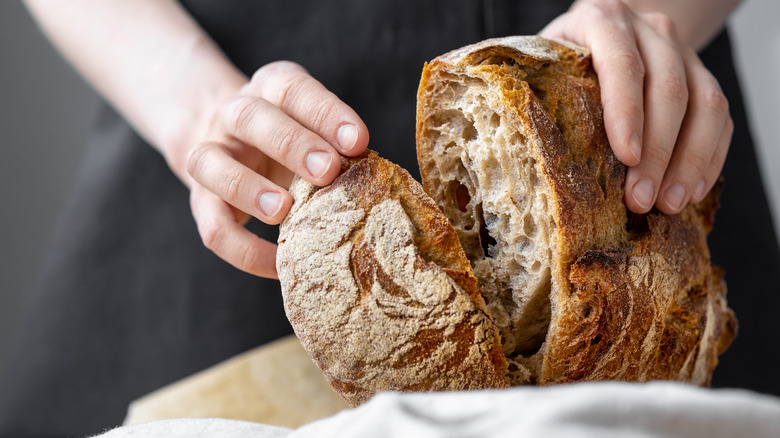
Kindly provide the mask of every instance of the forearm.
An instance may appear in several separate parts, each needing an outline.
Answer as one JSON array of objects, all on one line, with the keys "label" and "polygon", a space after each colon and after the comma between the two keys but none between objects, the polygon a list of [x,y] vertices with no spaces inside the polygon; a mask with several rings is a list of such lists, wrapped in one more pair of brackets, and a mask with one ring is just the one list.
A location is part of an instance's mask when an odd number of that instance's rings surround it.
[{"label": "forearm", "polygon": [[186,181],[184,150],[197,142],[215,105],[225,97],[233,94],[247,81],[175,0],[74,0],[68,1],[26,0],[27,5],[45,32],[64,55],[97,91],[116,107],[143,137],[162,153],[178,176]]},{"label": "forearm", "polygon": [[740,2],[740,0],[622,0],[636,12],[640,13],[653,12],[664,13],[674,21],[677,32],[681,40],[698,50],[703,48],[716,34],[721,28],[730,14]]}]

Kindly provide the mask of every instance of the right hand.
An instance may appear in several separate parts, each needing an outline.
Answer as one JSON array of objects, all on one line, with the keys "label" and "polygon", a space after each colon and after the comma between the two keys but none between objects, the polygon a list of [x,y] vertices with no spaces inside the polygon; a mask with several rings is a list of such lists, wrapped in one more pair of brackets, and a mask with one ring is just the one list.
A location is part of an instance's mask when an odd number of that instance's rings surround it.
[{"label": "right hand", "polygon": [[291,62],[280,61],[263,66],[236,94],[213,113],[204,139],[189,151],[186,161],[187,181],[191,188],[190,205],[201,237],[205,245],[217,255],[239,269],[261,277],[277,278],[275,264],[276,244],[259,238],[243,226],[252,216],[269,225],[279,224],[288,213],[293,201],[286,189],[295,173],[319,187],[332,182],[340,172],[340,155],[357,156],[368,146],[368,129],[358,115],[299,65]]},{"label": "right hand", "polygon": [[540,34],[545,37],[565,39],[590,48],[601,88],[605,129],[612,148],[618,158],[629,167],[626,175],[625,200],[627,207],[635,213],[647,213],[654,205],[665,214],[678,214],[687,204],[701,201],[711,189],[719,177],[727,155],[734,126],[728,108],[728,102],[717,80],[701,61],[692,47],[679,37],[674,21],[668,16],[658,13],[637,13],[621,0],[577,0],[569,10],[549,24]]}]

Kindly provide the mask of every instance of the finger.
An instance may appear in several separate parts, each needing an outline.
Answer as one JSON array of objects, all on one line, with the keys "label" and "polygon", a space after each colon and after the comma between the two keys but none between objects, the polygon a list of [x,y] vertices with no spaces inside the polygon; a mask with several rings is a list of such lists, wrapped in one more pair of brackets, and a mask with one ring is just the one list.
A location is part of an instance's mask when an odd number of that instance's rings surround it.
[{"label": "finger", "polygon": [[267,179],[233,158],[222,145],[215,143],[203,143],[192,151],[188,160],[188,172],[197,182],[234,207],[255,217],[268,224],[278,224],[283,220],[292,204],[292,198],[287,192]]},{"label": "finger", "polygon": [[253,76],[245,91],[268,100],[309,130],[319,135],[333,146],[336,150],[345,155],[356,156],[363,152],[368,144],[368,131],[364,123],[354,110],[337,97],[299,65],[291,62],[279,61],[267,65],[259,69]]},{"label": "finger", "polygon": [[592,53],[593,65],[599,77],[606,132],[612,148],[619,160],[625,164],[631,166],[639,164],[642,154],[642,140],[644,124],[643,90],[644,86],[645,66],[637,46],[632,22],[635,17],[628,7],[620,1],[593,1],[576,3],[570,11],[554,21],[542,31],[543,36],[562,38],[590,48]]},{"label": "finger", "polygon": [[244,144],[251,145],[257,148],[269,157],[314,184],[321,186],[329,184],[340,173],[340,160],[338,152],[326,141],[318,135],[301,125],[272,103],[262,98],[246,95],[231,101],[222,113],[221,121],[224,132]]},{"label": "finger", "polygon": [[[644,16],[645,21],[636,22],[637,40],[646,68],[644,103],[645,115],[642,159],[639,164],[628,171],[626,183],[626,204],[633,212],[642,213],[648,212],[656,202],[662,182],[677,142],[688,104],[688,93],[686,71],[671,21],[663,15]],[[685,186],[675,185],[666,195],[674,202],[686,203],[691,191]],[[665,202],[660,202],[658,207],[670,213]]]},{"label": "finger", "polygon": [[243,143],[234,138],[224,137],[221,141],[217,141],[232,158],[258,173],[277,185],[283,188],[288,188],[292,181],[295,174],[287,168],[272,160],[258,148]]},{"label": "finger", "polygon": [[722,129],[720,138],[718,142],[718,146],[716,150],[711,163],[701,182],[699,182],[692,198],[692,202],[700,202],[710,191],[720,176],[722,170],[730,147],[734,126],[732,119],[728,117]]},{"label": "finger", "polygon": [[657,206],[663,213],[674,214],[680,211],[694,195],[699,194],[700,184],[705,184],[705,179],[710,172],[710,167],[714,166],[715,174],[719,174],[722,164],[712,160],[717,150],[722,147],[722,138],[724,134],[724,128],[729,118],[728,103],[717,82],[691,49],[686,54],[687,81],[690,85],[690,98],[684,122],[662,184]]},{"label": "finger", "polygon": [[204,245],[218,256],[240,270],[259,276],[269,278],[278,278],[275,266],[276,249],[277,245],[260,238],[249,231],[236,221],[233,209],[213,193],[201,186],[195,185],[190,196],[191,209]]}]

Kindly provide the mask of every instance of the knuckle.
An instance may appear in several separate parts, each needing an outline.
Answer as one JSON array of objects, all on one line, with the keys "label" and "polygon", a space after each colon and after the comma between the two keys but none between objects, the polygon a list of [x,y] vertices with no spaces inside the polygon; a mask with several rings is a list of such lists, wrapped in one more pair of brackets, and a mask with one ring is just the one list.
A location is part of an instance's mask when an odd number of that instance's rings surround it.
[{"label": "knuckle", "polygon": [[257,266],[259,266],[262,260],[262,255],[260,251],[256,247],[252,245],[248,245],[247,247],[243,248],[239,268],[249,272],[255,271]]},{"label": "knuckle", "polygon": [[680,104],[684,104],[687,103],[689,97],[687,83],[684,76],[675,72],[664,72],[656,83],[659,90],[668,101]]},{"label": "knuckle", "polygon": [[669,162],[672,154],[671,148],[670,148],[656,146],[648,148],[645,152],[643,149],[642,161],[647,163],[648,168],[652,169],[652,172],[658,174],[663,174],[663,173]]},{"label": "knuckle", "polygon": [[676,39],[677,32],[675,23],[672,18],[665,14],[660,12],[650,12],[641,16],[659,33],[669,39]]},{"label": "knuckle", "polygon": [[276,86],[275,92],[273,93],[275,97],[273,102],[284,111],[286,111],[292,106],[297,95],[296,92],[306,79],[306,76],[298,72],[282,77]]},{"label": "knuckle", "polygon": [[612,62],[614,62],[615,67],[619,69],[628,77],[638,81],[644,79],[646,72],[646,68],[642,59],[638,52],[637,52],[623,48],[617,50],[612,56]]},{"label": "knuckle", "polygon": [[719,115],[730,118],[729,113],[729,104],[727,99],[718,85],[709,85],[703,90],[700,98],[703,105],[711,111]]},{"label": "knuckle", "polygon": [[733,119],[729,114],[727,117],[725,122],[724,133],[729,139],[730,140],[734,132],[735,127]]},{"label": "knuckle", "polygon": [[323,99],[312,107],[310,116],[310,121],[313,127],[317,130],[324,128],[328,124],[330,120],[333,120],[338,111],[337,104],[331,99]]},{"label": "knuckle", "polygon": [[247,178],[245,174],[239,170],[230,170],[225,174],[223,181],[225,181],[225,193],[224,191],[225,200],[231,204],[235,205],[236,201],[239,200],[243,187],[245,187],[247,182]]},{"label": "knuckle", "polygon": [[705,174],[706,171],[709,166],[711,160],[700,152],[691,152],[684,157],[684,165],[686,170],[685,174],[693,177],[697,177]]},{"label": "knuckle", "polygon": [[635,55],[631,55],[630,58],[634,61],[627,66],[626,70],[629,76],[637,79],[638,80],[643,80],[646,74],[646,68],[641,58]]},{"label": "knuckle", "polygon": [[186,169],[189,175],[190,175],[197,180],[202,168],[202,164],[209,153],[210,148],[207,143],[201,143],[191,150],[188,155],[186,162]]},{"label": "knuckle", "polygon": [[298,86],[305,80],[308,75],[307,71],[303,67],[296,63],[289,61],[276,61],[265,65],[256,71],[250,81],[250,87],[257,91],[259,95],[283,110],[289,106],[290,99],[294,96]]},{"label": "knuckle", "polygon": [[302,131],[291,126],[277,126],[272,135],[272,139],[271,143],[276,150],[275,156],[283,160],[291,154],[291,153],[301,141]]},{"label": "knuckle", "polygon": [[198,228],[201,239],[205,247],[215,252],[216,252],[222,239],[221,227],[218,221],[212,218],[208,219],[204,219],[198,223]]},{"label": "knuckle", "polygon": [[225,118],[230,133],[235,136],[240,137],[247,131],[253,120],[256,114],[255,99],[246,95],[233,100],[227,104],[224,110]]},{"label": "knuckle", "polygon": [[293,62],[281,60],[268,63],[255,71],[250,80],[250,88],[258,91],[263,95],[263,91],[276,89],[280,80],[289,75],[305,71],[301,66]]}]

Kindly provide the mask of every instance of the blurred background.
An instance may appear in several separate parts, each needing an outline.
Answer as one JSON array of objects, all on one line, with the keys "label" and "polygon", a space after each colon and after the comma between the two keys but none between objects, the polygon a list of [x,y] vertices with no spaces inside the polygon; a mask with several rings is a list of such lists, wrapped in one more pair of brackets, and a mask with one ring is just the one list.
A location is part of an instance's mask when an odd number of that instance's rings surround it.
[{"label": "blurred background", "polygon": [[[7,352],[12,335],[23,309],[25,297],[35,282],[35,272],[43,257],[46,243],[73,181],[84,152],[84,145],[98,105],[98,97],[60,57],[37,28],[19,1],[0,1],[0,168],[0,370],[9,358]],[[780,230],[780,149],[780,29],[775,23],[780,16],[780,3],[776,0],[745,0],[732,17],[730,27],[754,137],[762,167],[763,176],[773,209],[776,229]]]}]

